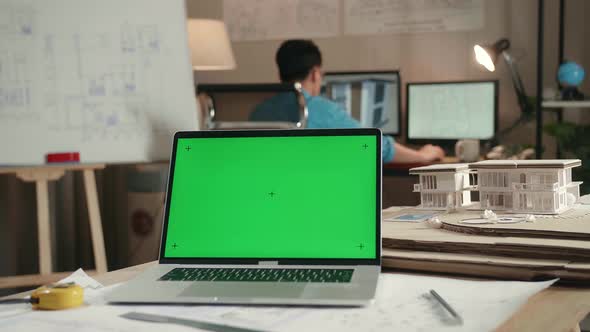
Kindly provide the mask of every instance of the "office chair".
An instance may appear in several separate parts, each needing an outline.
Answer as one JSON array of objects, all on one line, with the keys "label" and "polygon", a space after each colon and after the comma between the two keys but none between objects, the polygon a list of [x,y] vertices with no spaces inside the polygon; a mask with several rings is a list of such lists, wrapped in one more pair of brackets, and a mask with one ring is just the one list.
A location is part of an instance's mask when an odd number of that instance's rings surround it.
[{"label": "office chair", "polygon": [[[300,83],[289,84],[208,84],[198,85],[197,94],[202,113],[202,128],[210,130],[255,129],[303,129],[307,126],[308,111]],[[297,121],[249,121],[250,114],[258,104],[278,93],[286,93],[293,93],[298,116]]]}]

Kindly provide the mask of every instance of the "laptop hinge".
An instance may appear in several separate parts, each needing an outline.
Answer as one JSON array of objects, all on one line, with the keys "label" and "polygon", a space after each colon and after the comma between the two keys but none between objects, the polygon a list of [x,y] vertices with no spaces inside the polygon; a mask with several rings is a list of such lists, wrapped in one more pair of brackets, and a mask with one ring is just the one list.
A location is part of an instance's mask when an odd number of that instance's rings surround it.
[{"label": "laptop hinge", "polygon": [[279,262],[277,261],[260,261],[259,260],[258,265],[268,265],[270,266],[279,265]]}]

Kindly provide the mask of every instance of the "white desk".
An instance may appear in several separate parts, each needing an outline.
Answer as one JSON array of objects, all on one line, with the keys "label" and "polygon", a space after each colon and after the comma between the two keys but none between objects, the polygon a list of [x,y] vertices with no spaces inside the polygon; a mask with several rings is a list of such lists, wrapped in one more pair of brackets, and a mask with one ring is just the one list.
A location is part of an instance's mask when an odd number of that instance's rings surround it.
[{"label": "white desk", "polygon": [[[590,288],[570,288],[554,286],[539,293],[530,298],[528,302],[523,306],[507,321],[499,327],[497,331],[529,331],[533,332],[542,331],[579,331],[579,323],[590,311]],[[144,264],[93,276],[105,286],[128,280],[141,272],[148,267],[156,263],[156,261]]]}]

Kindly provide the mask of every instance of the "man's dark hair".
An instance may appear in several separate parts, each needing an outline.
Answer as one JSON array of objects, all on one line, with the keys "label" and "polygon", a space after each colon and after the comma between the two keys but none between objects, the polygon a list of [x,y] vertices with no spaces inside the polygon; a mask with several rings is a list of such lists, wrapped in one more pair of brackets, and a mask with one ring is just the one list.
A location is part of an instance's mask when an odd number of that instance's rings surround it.
[{"label": "man's dark hair", "polygon": [[313,67],[317,66],[321,66],[322,62],[321,52],[312,40],[301,40],[288,40],[282,43],[277,52],[275,57],[276,63],[279,68],[280,79],[284,82],[289,82],[303,80],[308,76]]}]

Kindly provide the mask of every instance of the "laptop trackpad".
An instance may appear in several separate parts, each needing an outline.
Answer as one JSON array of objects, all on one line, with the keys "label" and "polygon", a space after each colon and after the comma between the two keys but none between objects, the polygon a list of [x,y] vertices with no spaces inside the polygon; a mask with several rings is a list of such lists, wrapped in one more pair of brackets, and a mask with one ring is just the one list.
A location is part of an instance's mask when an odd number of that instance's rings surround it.
[{"label": "laptop trackpad", "polygon": [[249,282],[196,282],[187,288],[178,296],[193,297],[217,297],[240,298],[297,298],[302,294],[305,288],[305,284],[285,283]]}]

